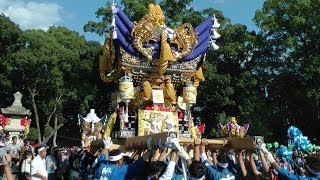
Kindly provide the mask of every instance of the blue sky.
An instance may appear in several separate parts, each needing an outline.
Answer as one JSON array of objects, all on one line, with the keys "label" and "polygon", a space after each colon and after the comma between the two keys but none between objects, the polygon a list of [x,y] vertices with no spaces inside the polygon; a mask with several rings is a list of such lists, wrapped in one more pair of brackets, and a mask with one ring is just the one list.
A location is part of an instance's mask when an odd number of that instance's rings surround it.
[{"label": "blue sky", "polygon": [[[70,29],[78,32],[83,35],[85,35],[88,40],[95,40],[103,43],[104,37],[100,37],[92,33],[86,33],[83,31],[83,27],[89,20],[98,21],[95,15],[96,10],[100,7],[105,6],[107,0],[0,0],[0,12],[5,14],[11,18],[16,24],[19,24],[22,29],[42,29],[46,30],[49,26],[56,25],[65,26]],[[240,23],[246,25],[250,31],[256,29],[252,19],[256,10],[262,8],[264,0],[194,0],[192,6],[196,9],[201,9],[209,7],[222,11],[224,15],[230,19],[232,23]],[[120,2],[120,0],[116,0],[116,2]]]}]

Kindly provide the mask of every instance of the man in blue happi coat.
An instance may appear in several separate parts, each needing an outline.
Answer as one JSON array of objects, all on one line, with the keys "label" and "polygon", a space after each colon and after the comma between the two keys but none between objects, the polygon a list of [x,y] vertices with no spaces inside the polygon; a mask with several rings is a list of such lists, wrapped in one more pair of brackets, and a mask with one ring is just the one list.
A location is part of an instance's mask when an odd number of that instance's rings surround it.
[{"label": "man in blue happi coat", "polygon": [[131,179],[136,176],[143,174],[144,169],[144,165],[145,159],[148,159],[152,152],[152,148],[148,148],[148,151],[143,155],[145,156],[140,157],[132,163],[130,164],[123,164],[123,153],[118,149],[114,149],[109,152],[109,148],[110,148],[112,143],[110,139],[110,138],[104,140],[105,142],[105,147],[101,152],[98,162],[98,167],[95,172],[94,179],[106,180],[106,179],[110,180],[114,180]]}]

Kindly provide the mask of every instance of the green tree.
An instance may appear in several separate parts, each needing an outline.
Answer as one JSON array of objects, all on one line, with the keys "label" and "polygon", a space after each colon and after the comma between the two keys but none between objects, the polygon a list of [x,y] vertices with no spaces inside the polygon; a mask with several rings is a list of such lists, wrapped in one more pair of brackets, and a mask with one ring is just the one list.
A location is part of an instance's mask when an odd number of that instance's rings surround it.
[{"label": "green tree", "polygon": [[3,14],[0,14],[0,35],[1,33],[0,40],[0,58],[3,58],[5,54],[16,49],[19,45],[18,40],[22,33],[22,30],[13,22],[7,17]]},{"label": "green tree", "polygon": [[[82,110],[89,108],[89,103],[93,98],[96,91],[94,74],[95,70],[93,57],[97,50],[86,41],[84,37],[75,32],[69,30],[63,27],[52,27],[46,32],[39,30],[26,30],[21,38],[21,42],[25,42],[24,48],[17,52],[12,54],[11,58],[8,62],[9,77],[15,77],[10,79],[13,87],[24,90],[30,97],[30,104],[32,105],[38,133],[38,139],[47,142],[64,124],[66,119],[74,119],[76,116],[75,112],[79,112]],[[94,47],[101,49],[101,46]]]},{"label": "green tree", "polygon": [[307,135],[311,135],[315,137],[319,137],[319,133],[318,128],[314,127],[314,123],[319,121],[320,117],[319,113],[320,111],[319,101],[320,93],[319,76],[320,78],[319,54],[320,50],[319,43],[320,34],[319,29],[320,18],[318,15],[318,9],[320,6],[320,2],[315,0],[301,0],[285,1],[267,0],[261,10],[257,11],[254,19],[256,23],[261,29],[261,34],[266,41],[265,45],[267,45],[266,49],[272,50],[268,63],[260,63],[263,67],[271,76],[267,76],[266,86],[271,104],[273,113],[276,114],[276,118],[278,123],[286,125],[298,125]]},{"label": "green tree", "polygon": [[19,39],[23,32],[22,31],[18,26],[7,17],[3,14],[0,14],[0,68],[0,100],[1,98],[0,107],[9,106],[12,101],[11,96],[16,91],[9,91],[11,86],[11,82],[7,77],[7,65],[8,67],[7,61],[9,54],[18,51],[21,46]]},{"label": "green tree", "polygon": [[100,7],[95,13],[97,18],[101,20],[97,22],[93,21],[89,21],[88,23],[84,25],[84,30],[85,32],[89,32],[96,33],[101,36],[105,34],[104,33],[108,32],[108,30],[110,27],[112,16],[111,4],[112,3],[108,2],[106,3],[106,7]]},{"label": "green tree", "polygon": [[36,140],[37,138],[38,140],[38,136],[37,129],[33,127],[30,127],[29,134],[28,132],[27,139],[28,139],[32,141]]},{"label": "green tree", "polygon": [[[199,88],[199,101],[207,105],[203,112],[203,119],[208,125],[212,124],[215,129],[216,127],[217,120],[224,116],[224,114],[228,117],[234,116],[237,117],[239,124],[246,123],[250,123],[250,133],[253,133],[268,136],[272,134],[267,130],[268,126],[266,116],[261,116],[261,113],[266,106],[264,91],[260,86],[258,78],[253,70],[255,60],[256,60],[254,55],[256,50],[255,45],[258,36],[253,32],[249,32],[245,26],[240,24],[232,24],[227,19],[222,17],[222,19],[226,19],[225,22],[218,31],[221,35],[217,42],[221,48],[217,51],[208,50],[206,59],[207,71],[205,72],[206,80]],[[210,127],[207,131],[211,131]]]}]

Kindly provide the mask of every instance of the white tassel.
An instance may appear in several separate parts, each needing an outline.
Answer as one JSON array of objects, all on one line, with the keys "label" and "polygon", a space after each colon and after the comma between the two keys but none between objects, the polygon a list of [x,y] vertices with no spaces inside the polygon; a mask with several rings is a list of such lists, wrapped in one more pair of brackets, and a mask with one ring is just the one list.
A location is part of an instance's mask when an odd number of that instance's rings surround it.
[{"label": "white tassel", "polygon": [[116,3],[114,3],[114,0],[111,7],[112,11],[112,13],[115,14],[119,11],[118,10],[116,7]]},{"label": "white tassel", "polygon": [[214,28],[219,28],[220,26],[220,25],[216,19],[215,18],[213,25]]},{"label": "white tassel", "polygon": [[219,28],[220,27],[220,23],[219,25],[218,20],[215,16],[214,14],[213,20],[214,20],[213,24],[213,28]]},{"label": "white tassel", "polygon": [[117,35],[116,28],[114,25],[113,31],[113,35],[112,39],[117,39]]},{"label": "white tassel", "polygon": [[115,18],[116,14],[118,11],[118,10],[115,5],[116,5],[114,2],[114,0],[111,7],[113,15],[111,26],[113,27],[113,37],[111,38],[116,39],[117,39],[116,25]]},{"label": "white tassel", "polygon": [[212,38],[217,39],[221,37],[221,36],[216,30],[215,28],[213,31],[213,33]]},{"label": "white tassel", "polygon": [[217,46],[213,41],[211,41],[211,45],[214,50],[218,50],[219,48],[218,44]]}]

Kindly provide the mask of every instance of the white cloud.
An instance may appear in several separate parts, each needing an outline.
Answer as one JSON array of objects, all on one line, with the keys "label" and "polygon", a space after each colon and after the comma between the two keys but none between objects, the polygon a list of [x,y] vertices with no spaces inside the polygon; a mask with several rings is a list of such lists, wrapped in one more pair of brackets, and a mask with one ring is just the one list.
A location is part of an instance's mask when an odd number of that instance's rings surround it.
[{"label": "white cloud", "polygon": [[20,26],[20,28],[24,30],[29,29],[40,29],[47,30],[51,26],[56,25],[60,20],[61,22],[60,12],[62,8],[56,3],[40,3],[32,1],[20,0],[0,0],[0,12],[5,14],[7,16],[14,22]]}]

